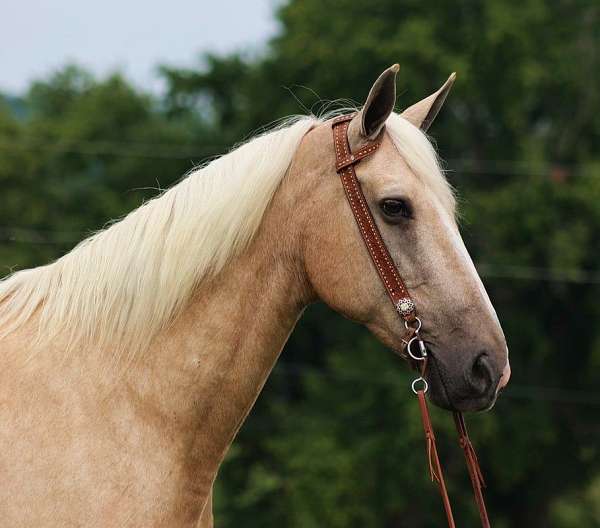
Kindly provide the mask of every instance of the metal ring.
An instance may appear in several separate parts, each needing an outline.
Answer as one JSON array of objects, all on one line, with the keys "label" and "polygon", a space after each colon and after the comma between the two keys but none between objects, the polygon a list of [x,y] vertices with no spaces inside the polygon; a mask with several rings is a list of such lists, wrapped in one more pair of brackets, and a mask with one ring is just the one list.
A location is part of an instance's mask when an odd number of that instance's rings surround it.
[{"label": "metal ring", "polygon": [[428,384],[426,380],[422,377],[418,377],[412,382],[411,387],[414,393],[417,395],[418,391],[415,387],[418,382],[422,382],[423,384],[423,388],[422,390],[425,394],[428,390]]},{"label": "metal ring", "polygon": [[[417,334],[407,343],[407,352],[409,356],[413,359],[417,361],[424,361],[427,356],[427,352],[425,346],[423,342]],[[411,346],[414,341],[417,341],[419,344],[419,350],[422,355],[417,357],[411,350]]]},{"label": "metal ring", "polygon": [[409,321],[404,320],[405,327],[407,330],[411,330],[411,329],[416,333],[418,333],[420,330],[422,325],[421,320],[417,317],[415,317],[414,322],[415,320],[417,324],[416,328],[413,327],[409,325]]}]

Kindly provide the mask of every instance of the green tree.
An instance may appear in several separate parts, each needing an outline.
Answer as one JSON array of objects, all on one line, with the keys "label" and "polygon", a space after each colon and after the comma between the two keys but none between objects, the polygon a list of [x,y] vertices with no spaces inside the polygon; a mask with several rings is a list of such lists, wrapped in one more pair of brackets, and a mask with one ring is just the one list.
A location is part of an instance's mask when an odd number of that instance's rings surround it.
[{"label": "green tree", "polygon": [[[0,183],[3,189],[2,208],[0,212],[0,235],[3,240],[0,250],[0,261],[11,269],[41,264],[62,254],[89,233],[138,206],[145,198],[156,194],[157,189],[169,186],[193,166],[192,162],[214,152],[198,146],[201,126],[189,116],[185,119],[169,119],[161,109],[160,102],[138,92],[116,74],[98,83],[87,73],[75,67],[66,67],[47,80],[34,83],[23,101],[28,110],[26,118],[16,119],[8,109],[0,109]],[[3,274],[10,270],[4,267]]]}]

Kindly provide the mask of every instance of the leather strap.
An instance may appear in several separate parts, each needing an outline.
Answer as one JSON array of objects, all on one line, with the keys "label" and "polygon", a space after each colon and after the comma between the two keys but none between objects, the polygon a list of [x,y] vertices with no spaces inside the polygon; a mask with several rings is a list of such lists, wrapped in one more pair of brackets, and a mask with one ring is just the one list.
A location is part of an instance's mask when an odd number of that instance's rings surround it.
[{"label": "leather strap", "polygon": [[468,435],[466,424],[462,413],[458,412],[453,413],[456,428],[459,436],[459,444],[463,449],[472,486],[482,525],[483,528],[490,528],[490,523],[487,512],[482,490],[486,485],[481,471],[476,453]]},{"label": "leather strap", "polygon": [[337,117],[332,122],[336,160],[336,170],[340,176],[342,184],[361,234],[370,255],[371,259],[392,302],[402,317],[407,321],[412,321],[415,317],[415,305],[391,257],[371,212],[355,172],[354,165],[362,159],[376,151],[380,144],[382,136],[353,153],[348,142],[347,131],[354,114]]},{"label": "leather strap", "polygon": [[419,389],[417,392],[426,442],[427,453],[431,480],[437,482],[442,500],[449,528],[455,528],[455,524],[451,507],[450,501],[444,479],[442,470],[437,451],[437,448],[424,391]]},{"label": "leather strap", "polygon": [[[367,144],[355,152],[351,151],[347,134],[350,122],[356,114],[350,114],[335,118],[332,123],[336,162],[336,171],[340,176],[343,187],[363,240],[389,297],[396,309],[407,323],[416,319],[416,307],[395,265],[372,215],[356,174],[354,167],[359,161],[377,150],[380,145],[383,133],[374,141]],[[433,430],[424,391],[416,391],[419,402],[427,449],[429,468],[432,480],[437,481],[449,528],[456,528],[438,454]],[[489,521],[482,492],[485,485],[475,452],[468,435],[463,415],[455,411],[454,418],[459,437],[459,443],[463,449],[483,528],[490,528]],[[427,365],[426,356],[421,364],[420,372],[423,378]],[[408,326],[411,337],[416,333],[416,328]]]}]

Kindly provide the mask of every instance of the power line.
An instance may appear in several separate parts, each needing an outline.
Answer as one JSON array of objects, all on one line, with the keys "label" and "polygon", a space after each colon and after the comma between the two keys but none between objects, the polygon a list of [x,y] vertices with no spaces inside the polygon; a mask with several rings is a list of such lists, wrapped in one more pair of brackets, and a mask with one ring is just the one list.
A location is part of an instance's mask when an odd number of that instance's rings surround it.
[{"label": "power line", "polygon": [[86,141],[79,140],[60,143],[50,143],[37,141],[23,142],[16,141],[0,142],[0,149],[5,150],[17,149],[30,151],[41,150],[55,152],[93,156],[100,155],[108,155],[118,157],[135,157],[155,159],[174,159],[178,160],[203,157],[214,154],[215,150],[222,149],[223,145],[205,145],[198,147],[186,145],[151,143],[123,142],[97,141]]},{"label": "power line", "polygon": [[61,231],[34,229],[29,228],[0,226],[0,241],[7,242],[16,242],[25,244],[58,246],[67,245],[78,242],[84,237],[91,233],[76,231]]},{"label": "power line", "polygon": [[504,278],[522,280],[532,280],[548,282],[555,282],[579,284],[600,284],[600,270],[584,270],[573,268],[548,268],[529,266],[492,266],[487,264],[479,263],[476,266],[480,275],[487,278],[496,279],[500,279]]},{"label": "power line", "polygon": [[[0,150],[18,149],[23,150],[41,150],[87,156],[108,155],[119,157],[137,157],[155,159],[172,159],[177,160],[195,158],[202,158],[208,155],[212,155],[216,152],[226,152],[233,146],[222,144],[204,144],[197,146],[172,143],[154,143],[130,141],[90,140],[74,139],[52,142],[31,138],[6,141],[0,141]],[[552,172],[553,165],[548,163],[532,162],[516,160],[454,158],[445,160],[450,174],[457,172],[468,174],[493,175],[517,175],[546,176]],[[570,164],[562,167],[569,172],[585,173],[594,169],[594,164]]]},{"label": "power line", "polygon": [[[595,392],[573,389],[509,383],[507,387],[502,394],[502,398],[537,401],[585,406],[600,407],[600,392]],[[328,379],[362,382],[378,385],[390,385],[397,387],[398,377],[370,377],[361,373],[337,372],[328,371],[324,369],[301,363],[282,363],[276,365],[275,370],[290,372],[294,374],[309,374]]]},{"label": "power line", "polygon": [[[547,268],[531,266],[497,266],[484,263],[479,263],[475,266],[482,277],[492,279],[506,279],[560,283],[583,284],[595,285],[600,283],[600,270],[584,270],[573,268]],[[0,226],[0,241],[4,242],[37,245],[42,245],[60,247],[67,247],[77,243],[90,234],[90,232],[78,231],[64,231],[44,230],[18,227]]]},{"label": "power line", "polygon": [[442,160],[447,167],[446,173],[452,175],[455,173],[495,176],[550,176],[557,168],[565,172],[565,176],[576,174],[584,174],[589,171],[590,175],[595,168],[591,164],[579,164],[557,165],[547,162],[535,162],[516,160],[482,160],[463,158]]}]

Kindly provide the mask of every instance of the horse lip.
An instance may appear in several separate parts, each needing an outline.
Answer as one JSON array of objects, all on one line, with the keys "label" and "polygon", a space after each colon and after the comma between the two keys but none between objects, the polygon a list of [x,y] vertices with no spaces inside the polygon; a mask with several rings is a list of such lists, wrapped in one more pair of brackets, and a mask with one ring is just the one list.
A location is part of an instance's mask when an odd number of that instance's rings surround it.
[{"label": "horse lip", "polygon": [[449,396],[445,381],[434,354],[431,349],[431,343],[427,342],[428,346],[428,369],[425,377],[431,387],[437,386],[433,381],[435,379],[440,383],[436,384],[440,387],[439,393],[442,397],[442,401],[438,401],[434,398],[431,400],[439,407],[449,410],[455,410],[454,405]]}]

